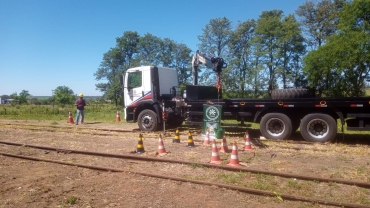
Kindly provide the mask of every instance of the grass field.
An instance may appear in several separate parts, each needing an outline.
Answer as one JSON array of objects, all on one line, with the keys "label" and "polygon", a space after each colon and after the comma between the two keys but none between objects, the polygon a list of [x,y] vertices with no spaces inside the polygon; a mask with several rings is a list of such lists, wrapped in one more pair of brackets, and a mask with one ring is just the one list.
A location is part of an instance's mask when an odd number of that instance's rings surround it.
[{"label": "grass field", "polygon": [[[66,106],[62,107],[57,105],[53,106],[54,105],[2,105],[0,111],[0,119],[30,120],[50,120],[52,121],[67,120],[69,111],[71,111],[72,115],[75,116],[76,110],[75,106],[71,105]],[[111,104],[92,104],[85,107],[85,119],[91,121],[108,122],[115,122],[116,115],[117,111],[123,112],[122,106],[117,107]],[[121,112],[121,118],[123,115]]]}]

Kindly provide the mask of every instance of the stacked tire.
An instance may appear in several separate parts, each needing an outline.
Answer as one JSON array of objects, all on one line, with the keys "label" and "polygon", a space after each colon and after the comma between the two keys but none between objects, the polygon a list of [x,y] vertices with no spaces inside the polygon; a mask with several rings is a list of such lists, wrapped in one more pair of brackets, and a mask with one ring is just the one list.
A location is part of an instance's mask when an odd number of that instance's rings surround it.
[{"label": "stacked tire", "polygon": [[307,89],[303,89],[303,88],[301,89],[280,89],[272,90],[271,94],[271,98],[274,99],[286,99],[303,98],[309,98],[310,96],[309,90]]}]

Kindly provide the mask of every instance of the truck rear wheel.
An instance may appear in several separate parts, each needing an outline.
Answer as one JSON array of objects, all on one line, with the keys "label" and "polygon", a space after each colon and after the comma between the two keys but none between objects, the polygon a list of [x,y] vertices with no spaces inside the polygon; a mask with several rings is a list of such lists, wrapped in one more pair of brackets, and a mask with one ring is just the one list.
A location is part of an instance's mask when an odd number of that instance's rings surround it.
[{"label": "truck rear wheel", "polygon": [[144,110],[139,114],[138,119],[138,125],[140,129],[140,130],[145,131],[153,131],[157,130],[158,126],[157,116],[154,111],[150,110]]},{"label": "truck rear wheel", "polygon": [[292,126],[290,118],[285,115],[286,114],[276,113],[269,113],[265,115],[261,118],[260,125],[260,131],[263,136],[268,139],[272,139],[279,140],[286,139],[291,135],[292,131]]},{"label": "truck rear wheel", "polygon": [[306,141],[315,142],[328,142],[334,139],[336,135],[337,131],[337,124],[333,117],[329,115],[316,113],[317,114],[309,114],[304,117],[301,122],[300,127],[300,131],[302,136]]}]

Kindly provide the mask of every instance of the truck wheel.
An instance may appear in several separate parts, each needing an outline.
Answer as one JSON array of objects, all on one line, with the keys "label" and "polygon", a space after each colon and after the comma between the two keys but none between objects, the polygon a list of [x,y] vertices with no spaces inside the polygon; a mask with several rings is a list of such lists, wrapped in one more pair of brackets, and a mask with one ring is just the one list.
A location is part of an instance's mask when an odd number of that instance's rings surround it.
[{"label": "truck wheel", "polygon": [[328,142],[334,139],[336,135],[337,131],[337,124],[335,120],[330,116],[326,114],[320,114],[316,113],[318,114],[309,114],[304,117],[301,122],[300,127],[300,131],[302,136],[306,141],[315,142]]},{"label": "truck wheel", "polygon": [[260,131],[263,136],[268,139],[272,139],[279,140],[286,139],[291,135],[292,131],[292,126],[290,118],[283,114],[279,113],[269,113],[265,115],[261,118],[260,125]]},{"label": "truck wheel", "polygon": [[140,130],[145,131],[153,131],[157,130],[158,127],[157,116],[152,110],[144,110],[139,114],[138,119],[138,125],[140,129]]},{"label": "truck wheel", "polygon": [[275,89],[277,90],[272,90],[271,94],[271,98],[274,99],[282,99],[299,98],[308,98],[310,97],[309,90],[307,89]]}]

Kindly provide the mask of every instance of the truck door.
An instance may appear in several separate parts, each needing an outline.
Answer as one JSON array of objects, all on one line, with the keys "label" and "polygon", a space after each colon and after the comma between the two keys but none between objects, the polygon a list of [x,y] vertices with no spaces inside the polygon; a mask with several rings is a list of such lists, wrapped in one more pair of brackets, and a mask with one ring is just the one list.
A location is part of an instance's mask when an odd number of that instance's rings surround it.
[{"label": "truck door", "polygon": [[128,72],[125,82],[127,87],[124,88],[125,99],[125,107],[135,107],[140,100],[151,99],[151,95],[150,74],[150,69],[148,68],[149,69],[135,70],[137,71]]},{"label": "truck door", "polygon": [[142,96],[142,87],[143,89],[142,82],[142,71],[135,71],[133,72],[129,72],[126,77],[126,81],[127,85],[124,89],[125,99],[125,107],[129,107],[137,100]]}]

